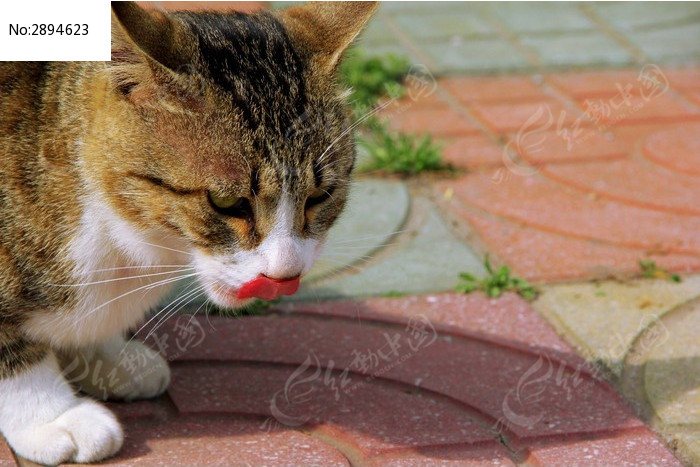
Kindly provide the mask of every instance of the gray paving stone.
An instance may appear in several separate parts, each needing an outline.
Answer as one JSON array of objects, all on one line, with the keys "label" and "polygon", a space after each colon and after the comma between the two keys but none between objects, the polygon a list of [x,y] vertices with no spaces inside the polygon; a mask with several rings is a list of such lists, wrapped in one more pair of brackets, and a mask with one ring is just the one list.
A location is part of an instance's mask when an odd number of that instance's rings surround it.
[{"label": "gray paving stone", "polygon": [[452,2],[430,1],[393,1],[389,2],[381,2],[379,12],[382,14],[394,15],[408,12],[429,14],[438,12],[443,13],[465,13],[474,11],[476,2]]},{"label": "gray paving stone", "polygon": [[616,65],[629,64],[633,62],[633,58],[622,46],[618,44],[610,37],[599,32],[582,32],[556,36],[529,36],[520,38],[521,43],[535,52],[541,59],[545,65],[557,67],[568,66]]},{"label": "gray paving stone", "polygon": [[421,12],[419,13],[404,13],[393,18],[395,22],[409,36],[419,41],[426,39],[440,39],[449,40],[455,36],[467,37],[482,36],[493,36],[497,34],[483,19],[479,17],[477,12],[470,14],[455,12],[433,12],[427,13]]},{"label": "gray paving stone", "polygon": [[293,299],[307,299],[330,298],[345,296],[374,296],[394,293],[409,294],[451,290],[457,285],[459,272],[470,272],[480,277],[486,274],[480,259],[463,243],[456,239],[436,210],[432,209],[428,214],[426,221],[413,240],[387,258],[356,273],[321,282],[310,287],[303,288]]},{"label": "gray paving stone", "polygon": [[653,61],[686,63],[688,61],[696,62],[700,61],[700,22],[696,22],[698,23],[686,25],[653,30],[631,32],[627,35],[630,41],[640,49],[646,55],[648,59]]},{"label": "gray paving stone", "polygon": [[410,197],[404,184],[399,182],[376,180],[356,181],[352,187],[347,207],[337,222],[330,230],[325,249],[316,265],[306,277],[304,281],[313,281],[327,276],[334,271],[362,261],[366,257],[386,244],[404,223],[409,209]]},{"label": "gray paving stone", "polygon": [[488,72],[496,70],[522,70],[531,66],[523,54],[512,46],[509,42],[502,38],[488,39],[462,39],[457,38],[448,42],[425,44],[421,46],[422,50],[428,54],[436,65],[431,71],[437,74],[471,72]]},{"label": "gray paving stone", "polygon": [[390,28],[383,19],[382,15],[376,15],[370,22],[359,38],[357,43],[360,47],[364,44],[376,45],[381,44],[394,44],[398,45],[400,43],[393,29]]},{"label": "gray paving stone", "polygon": [[578,2],[492,2],[482,7],[489,12],[510,31],[516,34],[529,33],[550,33],[556,31],[568,33],[572,31],[592,30],[596,28],[596,24],[582,12]]},{"label": "gray paving stone", "polygon": [[612,24],[622,31],[636,29],[668,26],[672,23],[686,23],[690,20],[698,21],[700,16],[700,3],[693,2],[594,2],[586,4],[604,20]]}]

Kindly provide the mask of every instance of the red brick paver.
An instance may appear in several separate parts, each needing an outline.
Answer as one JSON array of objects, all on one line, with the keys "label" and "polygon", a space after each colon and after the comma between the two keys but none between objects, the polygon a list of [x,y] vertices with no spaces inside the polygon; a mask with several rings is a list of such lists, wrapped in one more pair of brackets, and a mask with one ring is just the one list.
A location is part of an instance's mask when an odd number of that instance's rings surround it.
[{"label": "red brick paver", "polygon": [[0,466],[7,466],[7,467],[16,465],[15,459],[13,454],[2,435],[0,435]]},{"label": "red brick paver", "polygon": [[700,137],[700,123],[657,132],[648,138],[644,147],[644,153],[650,160],[676,172],[689,175],[700,176]]},{"label": "red brick paver", "polygon": [[651,431],[646,428],[641,428],[620,433],[613,433],[608,436],[593,440],[589,438],[540,440],[532,448],[532,459],[542,466],[601,467],[615,466],[619,467],[658,466],[670,466],[679,467],[683,464],[676,459]]},{"label": "red brick paver", "polygon": [[[193,317],[197,339],[180,343],[177,324],[188,317],[170,319],[149,341],[157,349],[166,344],[174,375],[168,395],[154,402],[141,402],[129,414],[122,404],[112,404],[127,427],[126,447],[109,465],[143,465],[156,459],[169,465],[215,465],[232,461],[257,464],[345,465],[349,462],[370,465],[481,465],[513,465],[528,459],[542,463],[547,449],[564,448],[585,438],[593,448],[613,437],[639,440],[643,425],[607,384],[592,377],[593,372],[520,297],[510,294],[495,300],[481,295],[440,294],[396,299],[380,299],[288,305],[262,316],[233,319]],[[647,459],[663,461],[671,454],[659,443],[657,451],[646,452]],[[359,354],[371,355],[363,368],[358,359]]]}]

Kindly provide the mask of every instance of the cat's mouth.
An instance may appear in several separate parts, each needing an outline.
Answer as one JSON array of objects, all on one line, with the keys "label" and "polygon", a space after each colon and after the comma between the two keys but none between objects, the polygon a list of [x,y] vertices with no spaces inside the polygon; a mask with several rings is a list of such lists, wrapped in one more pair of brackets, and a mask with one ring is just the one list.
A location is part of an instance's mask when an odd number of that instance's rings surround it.
[{"label": "cat's mouth", "polygon": [[300,277],[298,276],[292,279],[282,280],[278,280],[262,275],[257,278],[244,284],[237,292],[237,299],[259,298],[266,300],[272,300],[280,297],[284,295],[293,295],[298,290],[300,282]]},{"label": "cat's mouth", "polygon": [[223,286],[218,288],[219,293],[232,303],[248,299],[255,298],[266,300],[273,300],[285,295],[292,295],[297,292],[300,284],[300,277],[284,280],[278,280],[262,275],[254,279],[247,282],[238,288]]}]

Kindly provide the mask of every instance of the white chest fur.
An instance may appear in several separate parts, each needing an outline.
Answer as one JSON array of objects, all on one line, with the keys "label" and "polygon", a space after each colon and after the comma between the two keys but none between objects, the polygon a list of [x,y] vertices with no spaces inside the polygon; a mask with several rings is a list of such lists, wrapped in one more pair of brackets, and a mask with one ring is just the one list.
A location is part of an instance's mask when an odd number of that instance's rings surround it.
[{"label": "white chest fur", "polygon": [[192,274],[190,263],[191,255],[184,250],[188,248],[176,239],[154,233],[148,234],[140,233],[102,204],[88,202],[86,207],[78,233],[70,245],[68,253],[76,266],[72,284],[56,284],[51,286],[68,286],[78,288],[78,305],[69,309],[38,311],[25,323],[24,330],[35,338],[50,343],[55,349],[91,345],[123,333],[143,320],[145,314],[159,303],[179,277]]}]

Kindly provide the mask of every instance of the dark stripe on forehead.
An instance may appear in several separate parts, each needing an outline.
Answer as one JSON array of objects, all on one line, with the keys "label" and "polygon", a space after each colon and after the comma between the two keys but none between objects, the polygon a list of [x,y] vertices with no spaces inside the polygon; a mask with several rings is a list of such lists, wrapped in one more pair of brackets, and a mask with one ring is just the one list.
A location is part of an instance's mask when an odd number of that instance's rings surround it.
[{"label": "dark stripe on forehead", "polygon": [[180,17],[189,25],[197,40],[205,73],[214,83],[234,96],[234,103],[240,110],[249,127],[253,129],[263,126],[267,132],[272,131],[281,135],[291,126],[293,119],[302,114],[306,105],[306,98],[303,76],[304,66],[282,24],[271,14],[265,12],[252,15],[240,13],[221,14],[211,13],[181,13]]}]

